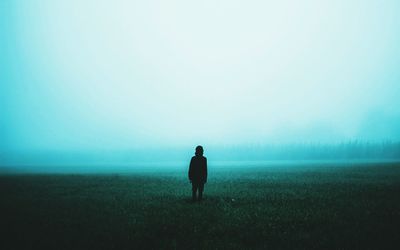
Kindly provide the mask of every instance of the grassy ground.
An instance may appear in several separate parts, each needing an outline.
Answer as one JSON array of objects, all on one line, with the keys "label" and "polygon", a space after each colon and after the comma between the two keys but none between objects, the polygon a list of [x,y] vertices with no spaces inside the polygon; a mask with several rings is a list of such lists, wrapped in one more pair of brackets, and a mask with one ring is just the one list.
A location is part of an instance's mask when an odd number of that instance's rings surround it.
[{"label": "grassy ground", "polygon": [[383,164],[328,165],[260,167],[210,170],[210,177],[205,189],[205,200],[197,205],[190,202],[190,186],[186,179],[186,173],[176,171],[152,173],[81,175],[62,174],[0,175],[0,249],[141,249],[145,248],[158,249],[247,249],[251,248],[290,249],[400,249],[400,164],[387,163]]}]

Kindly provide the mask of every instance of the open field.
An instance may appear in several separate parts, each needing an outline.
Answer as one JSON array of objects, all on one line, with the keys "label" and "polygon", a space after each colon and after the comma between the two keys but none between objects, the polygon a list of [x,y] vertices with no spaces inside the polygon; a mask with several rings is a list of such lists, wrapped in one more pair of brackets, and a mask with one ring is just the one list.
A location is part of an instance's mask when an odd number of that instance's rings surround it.
[{"label": "open field", "polygon": [[200,203],[190,203],[190,186],[184,171],[172,170],[135,172],[122,174],[115,173],[91,174],[17,174],[8,173],[0,175],[0,249],[157,249],[247,249],[251,248],[290,249],[400,249],[400,163],[378,163],[360,164],[329,164],[260,166],[210,169],[209,180],[205,188],[205,200]]}]

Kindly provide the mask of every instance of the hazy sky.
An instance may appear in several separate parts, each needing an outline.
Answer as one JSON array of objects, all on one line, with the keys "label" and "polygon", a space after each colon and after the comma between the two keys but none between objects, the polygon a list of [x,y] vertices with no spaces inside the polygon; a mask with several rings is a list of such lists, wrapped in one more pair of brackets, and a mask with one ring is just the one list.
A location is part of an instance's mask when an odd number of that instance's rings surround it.
[{"label": "hazy sky", "polygon": [[120,1],[47,0],[35,1],[1,0],[0,8],[0,149],[70,149],[123,148],[172,145],[315,142],[337,142],[356,139],[367,140],[400,140],[400,0],[367,0],[243,1],[225,0],[188,1]]}]

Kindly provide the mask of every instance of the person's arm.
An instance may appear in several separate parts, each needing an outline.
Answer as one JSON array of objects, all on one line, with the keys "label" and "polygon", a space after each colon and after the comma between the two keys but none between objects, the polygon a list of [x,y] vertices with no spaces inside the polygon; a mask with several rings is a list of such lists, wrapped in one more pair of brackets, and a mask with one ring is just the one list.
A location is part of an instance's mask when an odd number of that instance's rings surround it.
[{"label": "person's arm", "polygon": [[193,176],[193,157],[190,162],[188,174],[188,177],[191,183]]},{"label": "person's arm", "polygon": [[205,184],[207,181],[207,173],[208,175],[207,166],[207,158],[205,158]]}]

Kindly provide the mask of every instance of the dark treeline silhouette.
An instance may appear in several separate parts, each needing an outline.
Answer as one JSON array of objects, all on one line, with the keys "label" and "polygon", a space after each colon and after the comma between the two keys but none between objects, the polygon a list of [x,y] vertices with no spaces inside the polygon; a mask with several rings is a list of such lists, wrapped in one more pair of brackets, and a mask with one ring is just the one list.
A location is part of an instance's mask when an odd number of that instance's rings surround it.
[{"label": "dark treeline silhouette", "polygon": [[[350,141],[348,142],[332,144],[314,143],[280,144],[265,144],[237,145],[217,146],[207,145],[207,154],[212,161],[247,161],[292,160],[400,160],[400,142],[386,142],[374,143],[358,141]],[[155,162],[159,163],[178,162],[186,162],[188,158],[192,156],[192,146],[184,147],[183,147],[129,149],[121,150],[105,150],[101,151],[95,150],[65,151],[36,151],[14,152],[0,152],[0,166],[54,164],[58,165],[81,164],[139,164],[145,162]]]},{"label": "dark treeline silhouette", "polygon": [[374,143],[355,141],[349,141],[349,142],[333,144],[313,143],[304,143],[281,145],[254,145],[225,147],[224,149],[219,149],[219,154],[215,156],[220,160],[226,159],[235,160],[245,160],[249,159],[254,160],[334,160],[379,159],[395,160],[400,158],[400,142],[390,142]]}]

